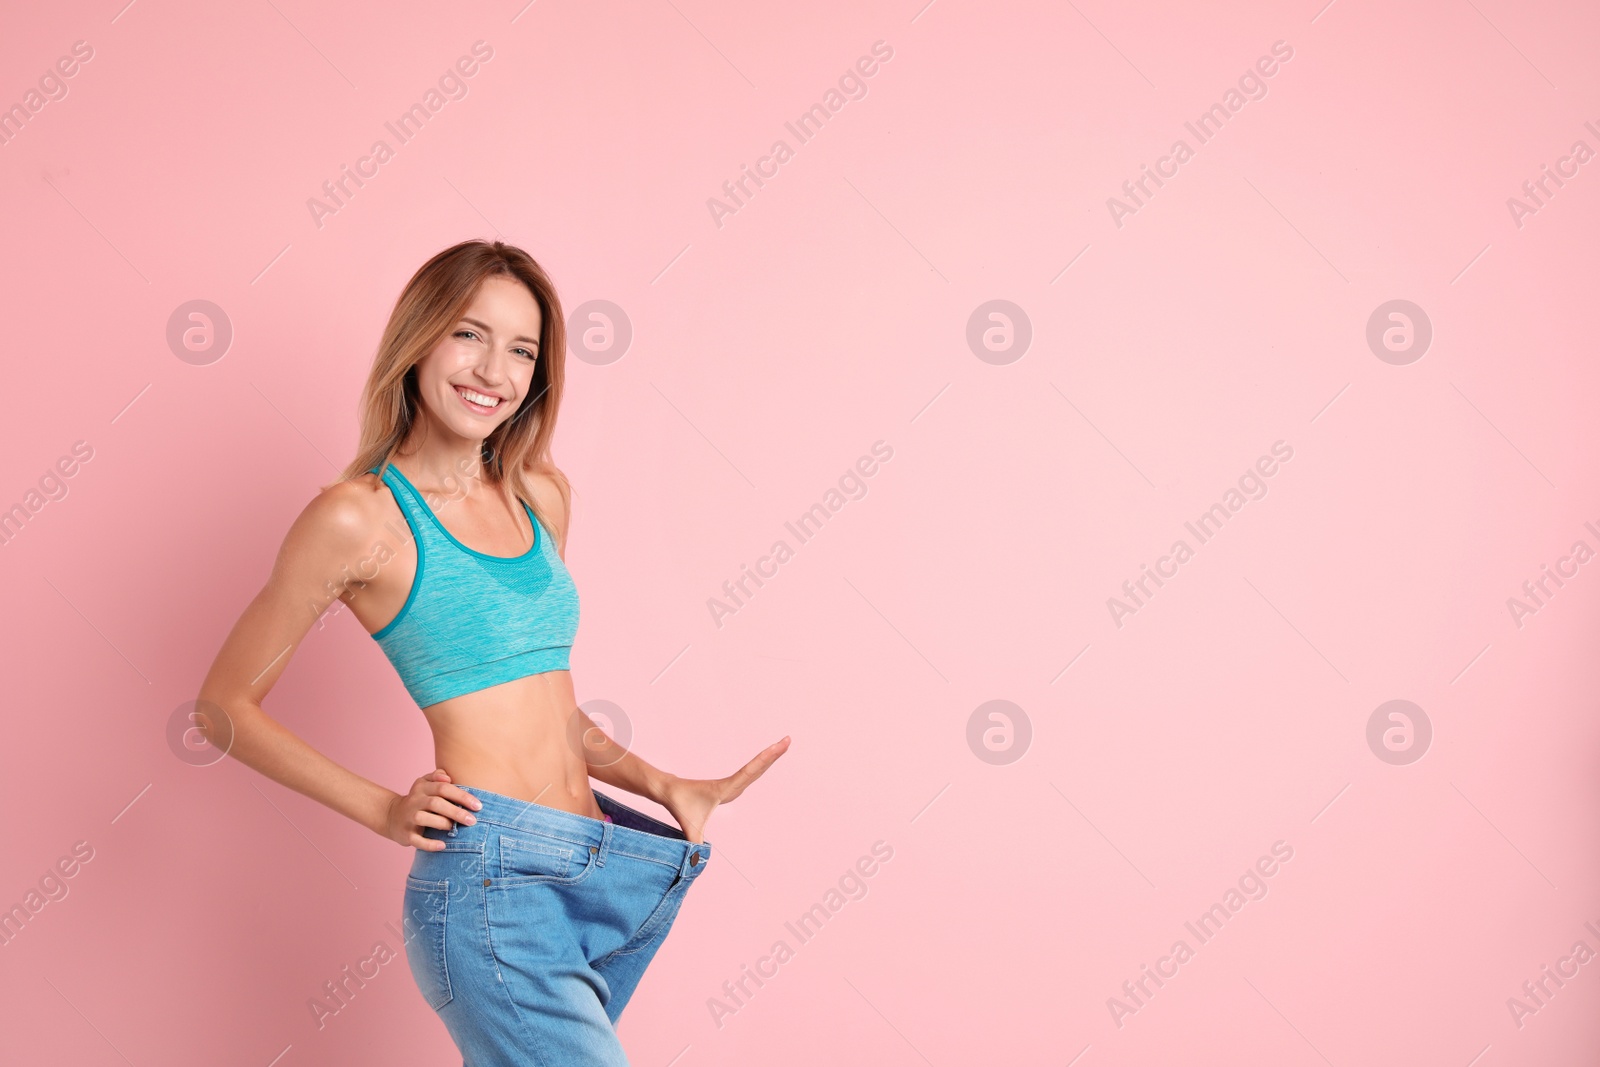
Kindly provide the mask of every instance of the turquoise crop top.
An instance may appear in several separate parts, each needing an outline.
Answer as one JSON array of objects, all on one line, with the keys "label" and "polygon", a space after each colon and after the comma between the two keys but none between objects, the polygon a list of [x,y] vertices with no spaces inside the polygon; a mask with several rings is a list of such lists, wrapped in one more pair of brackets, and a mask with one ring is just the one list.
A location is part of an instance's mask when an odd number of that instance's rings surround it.
[{"label": "turquoise crop top", "polygon": [[534,511],[523,503],[534,530],[534,544],[520,556],[500,557],[469,549],[449,533],[422,496],[392,464],[381,473],[411,529],[417,554],[416,572],[408,597],[394,619],[371,636],[386,654],[419,708],[536,673],[569,669],[569,654],[579,622],[579,598],[570,574]]}]

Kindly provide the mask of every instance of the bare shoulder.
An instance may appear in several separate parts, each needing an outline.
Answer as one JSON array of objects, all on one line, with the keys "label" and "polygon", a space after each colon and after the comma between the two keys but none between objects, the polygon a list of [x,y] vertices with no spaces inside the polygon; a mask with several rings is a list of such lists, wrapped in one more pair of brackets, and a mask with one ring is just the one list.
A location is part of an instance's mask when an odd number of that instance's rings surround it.
[{"label": "bare shoulder", "polygon": [[384,523],[393,508],[392,500],[380,479],[368,473],[353,479],[336,483],[323,489],[307,503],[291,527],[284,544],[285,549],[343,556],[362,549],[382,533]]},{"label": "bare shoulder", "polygon": [[558,547],[558,554],[564,555],[570,523],[570,501],[564,480],[547,471],[541,471],[528,467],[523,472],[534,498],[533,503],[540,514],[551,527]]}]

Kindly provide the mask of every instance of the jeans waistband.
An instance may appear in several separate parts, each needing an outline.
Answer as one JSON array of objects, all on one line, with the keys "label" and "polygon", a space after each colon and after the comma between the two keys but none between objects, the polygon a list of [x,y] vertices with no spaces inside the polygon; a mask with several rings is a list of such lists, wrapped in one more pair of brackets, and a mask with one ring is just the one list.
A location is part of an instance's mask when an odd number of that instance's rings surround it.
[{"label": "jeans waistband", "polygon": [[529,831],[566,840],[583,847],[597,849],[602,864],[613,849],[678,867],[686,872],[709,859],[712,849],[710,842],[689,843],[680,829],[666,825],[597,790],[593,791],[599,808],[612,819],[611,823],[470,786],[460,787],[481,800],[483,807],[473,813],[477,823],[468,827],[453,822],[449,830],[429,833],[444,840],[468,840],[491,827]]}]

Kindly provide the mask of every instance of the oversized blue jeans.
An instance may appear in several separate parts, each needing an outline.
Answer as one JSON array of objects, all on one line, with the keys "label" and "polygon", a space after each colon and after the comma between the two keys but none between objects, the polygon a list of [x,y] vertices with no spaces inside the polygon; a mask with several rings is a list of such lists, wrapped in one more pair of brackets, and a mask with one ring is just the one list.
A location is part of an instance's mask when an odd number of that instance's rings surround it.
[{"label": "oversized blue jeans", "polygon": [[473,825],[423,829],[423,836],[446,843],[444,851],[416,849],[404,894],[405,945],[411,972],[426,1002],[442,1019],[468,1067],[610,1067],[628,1064],[614,1025],[672,925],[690,885],[705,870],[710,843],[690,844],[680,832],[596,791],[597,804],[612,821],[602,821],[471,787],[463,787],[484,803]]}]

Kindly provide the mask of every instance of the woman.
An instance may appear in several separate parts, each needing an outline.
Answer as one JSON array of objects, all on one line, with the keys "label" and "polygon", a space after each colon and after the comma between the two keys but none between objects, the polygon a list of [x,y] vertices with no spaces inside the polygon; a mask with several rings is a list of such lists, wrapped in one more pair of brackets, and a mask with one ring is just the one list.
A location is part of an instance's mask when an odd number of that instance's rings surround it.
[{"label": "woman", "polygon": [[[548,457],[564,381],[565,326],[556,290],[542,268],[522,250],[499,242],[467,241],[437,254],[413,276],[395,304],[364,391],[359,453],[339,479],[308,504],[289,530],[267,583],[234,626],[201,688],[202,727],[210,742],[247,765],[415,851],[404,893],[407,956],[418,987],[448,1028],[468,1067],[517,1064],[626,1064],[614,1025],[712,851],[702,834],[713,808],[736,798],[789,747],[785,736],[727,779],[692,780],[660,771],[614,743],[576,705],[568,658],[578,619],[578,595],[564,563],[571,487]],[[311,625],[337,596],[386,653],[432,728],[437,768],[398,795],[328,760],[263,712],[262,703]],[[672,828],[590,788],[588,777],[659,802],[679,824]]]}]

